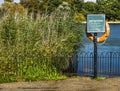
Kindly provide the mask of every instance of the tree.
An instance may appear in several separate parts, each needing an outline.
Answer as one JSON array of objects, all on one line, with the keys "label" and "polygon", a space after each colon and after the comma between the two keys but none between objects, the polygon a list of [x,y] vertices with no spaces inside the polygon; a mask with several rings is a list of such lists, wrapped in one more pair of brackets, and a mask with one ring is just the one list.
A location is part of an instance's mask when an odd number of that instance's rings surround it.
[{"label": "tree", "polygon": [[38,9],[38,4],[37,0],[21,0],[20,2],[26,9],[27,7],[29,12],[33,12],[37,10],[34,9]]},{"label": "tree", "polygon": [[86,16],[88,14],[105,14],[106,15],[106,19],[109,21],[115,21],[120,19],[120,15],[119,17],[120,13],[119,14],[120,7],[120,3],[116,0],[97,0],[97,3],[90,2],[84,3],[83,2],[82,9],[82,13]]},{"label": "tree", "polygon": [[77,11],[75,12],[80,12],[82,8],[83,2],[83,0],[73,0],[71,3],[71,8],[74,12]]},{"label": "tree", "polygon": [[[120,7],[120,3],[116,0],[109,0],[103,1],[105,0],[99,0],[97,7],[98,7],[98,13],[102,13],[106,14],[106,19],[109,21],[114,21],[118,19],[119,21],[119,16],[120,12],[119,14]],[[113,7],[114,7],[114,8],[113,9]]]},{"label": "tree", "polygon": [[97,4],[93,2],[87,2],[83,4],[82,7],[82,11],[81,11],[85,17],[87,14],[93,14],[97,13]]},{"label": "tree", "polygon": [[4,0],[4,2],[13,2],[13,0]]},{"label": "tree", "polygon": [[26,8],[28,8],[28,11],[31,12],[37,13],[40,12],[45,12],[50,13],[56,9],[62,2],[62,0],[21,0],[20,3]]},{"label": "tree", "polygon": [[22,15],[20,14],[24,14],[26,11],[22,5],[21,4],[17,4],[9,2],[4,2],[0,8],[0,17],[2,17],[6,15],[8,17],[10,17],[16,15],[16,13]]}]

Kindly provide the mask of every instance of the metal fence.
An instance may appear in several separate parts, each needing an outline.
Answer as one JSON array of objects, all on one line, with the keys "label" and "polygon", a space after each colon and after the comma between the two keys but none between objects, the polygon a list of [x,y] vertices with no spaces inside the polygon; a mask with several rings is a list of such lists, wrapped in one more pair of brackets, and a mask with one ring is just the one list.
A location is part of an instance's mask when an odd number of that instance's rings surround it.
[{"label": "metal fence", "polygon": [[[97,70],[98,76],[120,76],[120,52],[108,52],[110,53],[106,52],[108,53],[101,52],[103,53],[98,53],[97,62]],[[78,71],[77,71],[79,75],[86,75],[93,76],[94,74],[94,54],[92,53],[82,53],[78,54]]]},{"label": "metal fence", "polygon": [[[74,75],[82,75],[93,76],[94,74],[94,53],[90,53],[91,52],[87,53],[80,53],[76,55],[73,57],[67,57],[67,59],[64,55],[64,57],[59,57],[53,58],[50,60],[47,59],[47,58],[43,60],[44,59],[34,60],[34,61],[30,59],[26,59],[26,61],[20,60],[21,59],[14,60],[11,58],[0,58],[0,76],[22,76],[26,75],[26,71],[27,73],[29,69],[30,72],[35,72],[35,70],[43,71],[45,70],[48,75],[51,71],[51,70],[54,71],[62,72],[63,74]],[[98,76],[120,76],[120,52],[112,52],[106,53],[102,52],[104,53],[98,53],[97,62],[97,68]],[[50,72],[48,72],[49,70],[50,69]],[[47,68],[48,70],[46,70]]]}]

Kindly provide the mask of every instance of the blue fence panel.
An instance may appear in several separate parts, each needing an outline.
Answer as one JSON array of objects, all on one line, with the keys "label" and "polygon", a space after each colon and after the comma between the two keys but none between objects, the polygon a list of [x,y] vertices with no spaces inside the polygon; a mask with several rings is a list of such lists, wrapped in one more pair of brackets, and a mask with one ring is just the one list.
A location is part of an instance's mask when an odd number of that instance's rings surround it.
[{"label": "blue fence panel", "polygon": [[[97,68],[98,76],[120,76],[120,53],[118,52],[111,52],[107,53],[101,52],[103,53],[98,53],[97,62]],[[94,53],[89,53],[90,52],[86,53],[79,53],[78,56],[78,74],[81,75],[86,75],[93,76],[94,74]]]}]

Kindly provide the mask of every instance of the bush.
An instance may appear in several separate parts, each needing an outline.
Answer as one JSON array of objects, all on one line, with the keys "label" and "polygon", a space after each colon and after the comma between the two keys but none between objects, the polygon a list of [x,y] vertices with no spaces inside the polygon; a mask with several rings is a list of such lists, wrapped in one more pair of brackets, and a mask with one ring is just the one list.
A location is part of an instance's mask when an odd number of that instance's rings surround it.
[{"label": "bush", "polygon": [[[49,16],[45,14],[37,17],[35,21],[33,17],[32,18],[32,14],[28,16],[27,13],[23,13],[25,14],[19,16],[19,14],[18,13],[14,14],[14,16],[6,18],[6,16],[2,17],[0,21],[0,51],[1,55],[0,56],[5,58],[1,60],[8,63],[3,63],[4,71],[2,67],[0,69],[1,70],[3,71],[0,74],[6,74],[6,69],[8,72],[12,74],[9,76],[13,76],[19,75],[26,79],[27,80],[48,79],[53,79],[64,78],[64,75],[62,78],[62,70],[67,69],[69,66],[69,58],[73,56],[74,53],[76,53],[78,48],[79,48],[82,41],[82,34],[81,24],[75,22],[73,16],[71,16],[70,11],[66,12],[58,10],[49,15]],[[60,57],[65,57],[64,61],[60,59],[60,60],[54,58],[58,58]],[[11,66],[7,66],[5,65],[10,65],[8,64],[12,64]],[[9,67],[14,68],[10,70],[9,69]],[[59,62],[56,67],[56,62]],[[16,69],[18,70],[16,72],[15,68]],[[47,60],[44,59],[47,58]],[[65,64],[68,63],[68,65]]]}]

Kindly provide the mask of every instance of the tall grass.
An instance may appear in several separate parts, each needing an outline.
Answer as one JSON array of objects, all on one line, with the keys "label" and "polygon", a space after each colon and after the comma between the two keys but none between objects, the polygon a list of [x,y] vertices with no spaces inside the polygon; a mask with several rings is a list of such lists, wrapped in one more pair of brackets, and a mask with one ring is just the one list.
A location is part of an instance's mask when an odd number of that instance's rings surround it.
[{"label": "tall grass", "polygon": [[[62,70],[67,68],[69,65],[69,57],[72,57],[74,53],[76,53],[77,50],[80,46],[82,39],[82,33],[81,24],[75,23],[73,16],[71,16],[69,12],[65,12],[57,11],[49,15],[43,14],[45,15],[40,15],[35,19],[32,18],[32,15],[25,14],[23,15],[19,15],[18,13],[14,14],[14,16],[5,15],[5,16],[1,18],[0,23],[0,62],[2,65],[0,68],[0,75],[3,76],[7,75],[6,71],[9,70],[9,76],[14,76],[18,75],[28,80],[47,79],[56,79],[60,77],[64,77],[61,74]],[[57,59],[58,57],[62,57],[65,56],[65,59]],[[11,64],[13,65],[8,65]]]}]

